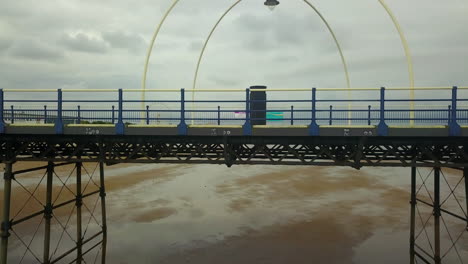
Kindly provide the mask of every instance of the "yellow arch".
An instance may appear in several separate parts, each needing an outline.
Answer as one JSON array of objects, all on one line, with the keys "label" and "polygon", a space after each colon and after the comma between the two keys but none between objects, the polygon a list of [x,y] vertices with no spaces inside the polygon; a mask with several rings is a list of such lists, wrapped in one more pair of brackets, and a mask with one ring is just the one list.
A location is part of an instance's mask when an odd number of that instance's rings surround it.
[{"label": "yellow arch", "polygon": [[[340,44],[333,30],[327,21],[318,9],[307,0],[302,0],[316,12],[327,27],[328,30],[332,36],[337,47],[339,51],[342,63],[344,68],[347,88],[351,88],[349,73],[346,61]],[[205,42],[199,57],[197,64],[193,83],[192,90],[195,90],[198,77],[199,68],[205,51],[208,43],[212,35],[220,23],[229,12],[238,4],[243,0],[237,0],[234,4],[227,9],[216,23],[210,32]],[[192,101],[194,95],[194,91],[192,91]]]},{"label": "yellow arch", "polygon": [[[180,0],[173,0],[173,2],[169,8],[165,13],[162,20],[161,20],[154,33],[147,52],[143,74],[142,83],[142,109],[145,109],[145,102],[144,104],[145,98],[146,82],[149,62],[155,42],[161,28],[168,16],[179,1]],[[144,113],[142,113],[142,116],[144,116]]]},{"label": "yellow arch", "polygon": [[[145,96],[146,84],[148,68],[149,62],[156,39],[162,26],[170,13],[180,0],[174,0],[169,8],[164,15],[163,18],[157,27],[151,41],[149,49],[148,49],[144,68],[142,84],[142,109],[146,108],[144,105]],[[196,83],[198,78],[198,74],[202,58],[205,51],[208,43],[212,35],[220,23],[227,14],[238,4],[243,0],[237,0],[234,4],[229,7],[223,14],[212,29],[208,37],[205,42],[197,63],[192,89],[192,100],[194,100],[194,96],[196,87]],[[345,72],[347,87],[350,88],[350,80],[347,66],[345,58],[340,45],[334,32],[329,24],[322,14],[318,10],[318,9],[307,0],[302,0],[316,12],[327,27],[332,36],[339,51]]]},{"label": "yellow arch", "polygon": [[[335,43],[338,49],[343,66],[345,74],[347,88],[351,88],[350,79],[347,64],[340,44],[333,30],[328,22],[318,9],[312,4],[307,0],[302,0],[310,7],[311,7],[324,23],[332,36]],[[196,87],[200,65],[205,51],[209,41],[210,41],[211,37],[216,29],[220,23],[229,12],[238,4],[243,0],[237,0],[234,4],[229,7],[222,15],[211,30],[205,42],[199,57],[196,68],[192,88],[192,101],[194,101]],[[351,124],[351,113],[352,112],[348,111],[348,123]],[[348,98],[351,99],[351,93],[352,92],[348,91]],[[349,103],[348,108],[350,109],[351,105]]]},{"label": "yellow arch", "polygon": [[[414,99],[414,75],[412,59],[409,47],[400,25],[389,7],[385,4],[384,0],[379,0],[380,3],[384,8],[392,20],[400,36],[405,52],[407,60],[410,82],[410,95],[411,99]],[[144,68],[142,84],[142,101],[146,100],[145,99],[146,82],[149,62],[156,39],[162,26],[170,13],[180,0],[173,0],[173,2],[164,15],[163,18],[157,27],[151,41],[150,45],[148,49]],[[347,85],[350,89],[350,81],[346,62],[337,38],[330,26],[323,16],[308,0],[302,0],[307,4],[316,12],[325,23],[333,38],[340,52],[340,54],[345,70]],[[223,15],[212,30],[208,38],[198,62],[194,81],[193,88],[196,88],[196,81],[199,69],[199,65],[208,41],[214,31],[224,16],[242,0],[237,0]],[[410,104],[411,111],[409,117],[414,118],[414,100]],[[144,109],[144,102],[142,102],[142,109]],[[194,95],[194,90],[192,93],[192,100]],[[414,125],[414,120],[410,121]]]},{"label": "yellow arch", "polygon": [[404,50],[407,61],[408,70],[410,83],[410,100],[411,98],[410,105],[410,125],[414,125],[415,112],[414,114],[415,105],[414,100],[415,96],[414,85],[415,87],[414,74],[412,57],[408,43],[401,27],[396,17],[388,6],[384,0],[379,0],[380,3],[386,11],[390,17],[400,37]]}]

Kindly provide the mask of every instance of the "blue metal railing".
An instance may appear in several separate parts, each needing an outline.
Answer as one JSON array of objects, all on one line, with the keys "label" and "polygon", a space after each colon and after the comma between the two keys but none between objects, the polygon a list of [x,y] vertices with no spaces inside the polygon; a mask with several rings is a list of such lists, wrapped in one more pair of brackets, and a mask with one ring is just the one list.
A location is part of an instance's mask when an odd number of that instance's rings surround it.
[{"label": "blue metal railing", "polygon": [[[458,98],[458,87],[452,87],[450,98],[420,98],[412,100],[405,98],[385,98],[390,92],[381,87],[378,97],[375,90],[365,94],[374,97],[358,99],[347,99],[324,97],[319,99],[318,95],[326,93],[313,88],[308,91],[312,92],[307,99],[302,94],[300,99],[281,99],[251,100],[251,89],[245,89],[245,98],[220,99],[186,100],[185,89],[178,90],[179,98],[162,98],[158,100],[137,100],[124,97],[128,94],[122,89],[117,90],[117,99],[98,100],[95,95],[90,98],[64,98],[64,91],[57,89],[55,99],[19,99],[9,98],[9,93],[0,88],[0,133],[5,133],[5,127],[9,124],[31,123],[54,124],[56,134],[62,134],[66,124],[81,124],[94,123],[115,125],[117,135],[124,135],[126,124],[140,124],[144,125],[161,124],[177,125],[179,135],[186,135],[189,125],[242,125],[244,135],[252,135],[252,124],[259,120],[265,121],[270,125],[308,125],[310,135],[319,135],[320,125],[372,125],[377,127],[378,135],[384,136],[388,135],[388,125],[407,125],[411,121],[418,125],[447,125],[451,136],[459,136],[461,132],[460,124],[468,124],[468,109],[459,108],[459,103],[468,101],[468,99]],[[265,103],[269,106],[264,110],[252,110],[251,105],[255,103]],[[255,112],[263,112],[267,118],[256,118]],[[410,101],[421,105],[413,109],[408,108]],[[293,93],[289,92],[284,97],[292,97]],[[135,106],[144,103],[144,108]]]}]

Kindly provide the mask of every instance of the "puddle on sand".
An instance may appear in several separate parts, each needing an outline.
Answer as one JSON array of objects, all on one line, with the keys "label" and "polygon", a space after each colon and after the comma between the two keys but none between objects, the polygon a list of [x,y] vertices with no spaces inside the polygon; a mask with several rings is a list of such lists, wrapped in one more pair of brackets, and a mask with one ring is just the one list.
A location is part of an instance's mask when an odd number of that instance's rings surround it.
[{"label": "puddle on sand", "polygon": [[[371,175],[371,169],[363,172],[341,169],[337,175],[334,168],[302,167],[240,166],[230,169],[222,166],[197,165],[186,168],[177,169],[177,176],[167,181],[153,184],[149,181],[133,187],[124,200],[132,199],[142,204],[139,210],[128,208],[127,214],[135,214],[139,217],[158,218],[144,223],[128,223],[136,218],[130,217],[111,225],[119,226],[118,233],[112,232],[109,236],[109,259],[118,263],[131,263],[136,259],[141,263],[215,263],[310,263],[311,259],[319,260],[329,263],[349,263],[355,254],[354,248],[372,236],[372,230],[377,229],[385,209],[373,214],[375,200],[386,197],[394,188],[381,183]],[[401,191],[394,196],[403,196],[401,206],[393,200],[384,206],[401,209],[400,216],[406,217],[408,193]],[[158,209],[168,210],[177,212],[160,219]],[[151,205],[149,201],[160,200],[169,201],[159,205]],[[124,248],[132,248],[130,257],[126,255]],[[110,193],[108,207],[112,209],[113,203]],[[124,240],[119,238],[130,233],[130,237]],[[400,223],[393,218],[385,222]],[[119,241],[118,245],[112,241]]]}]

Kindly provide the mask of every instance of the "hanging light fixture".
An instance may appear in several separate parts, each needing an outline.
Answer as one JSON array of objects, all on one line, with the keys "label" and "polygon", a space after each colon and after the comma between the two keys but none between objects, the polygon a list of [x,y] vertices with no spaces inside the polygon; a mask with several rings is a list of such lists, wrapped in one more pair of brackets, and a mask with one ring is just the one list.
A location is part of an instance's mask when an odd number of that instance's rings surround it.
[{"label": "hanging light fixture", "polygon": [[280,4],[280,2],[276,0],[266,0],[264,3],[265,7],[266,6],[272,11],[274,10],[276,6]]}]

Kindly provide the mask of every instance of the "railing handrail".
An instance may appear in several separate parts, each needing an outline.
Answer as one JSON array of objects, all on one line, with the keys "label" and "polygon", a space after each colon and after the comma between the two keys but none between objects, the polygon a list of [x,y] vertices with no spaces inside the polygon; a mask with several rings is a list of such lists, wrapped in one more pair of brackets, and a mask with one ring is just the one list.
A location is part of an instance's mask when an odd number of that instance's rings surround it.
[{"label": "railing handrail", "polygon": [[[424,87],[386,87],[386,91],[393,91],[428,90],[450,90],[454,87],[449,86],[445,87]],[[336,88],[325,88],[323,87],[315,89],[318,91],[379,91],[381,88],[367,87],[343,88],[338,87]],[[185,89],[185,92],[241,92],[245,91],[245,89]],[[66,93],[77,92],[116,92],[120,89],[62,89],[62,92]],[[180,93],[180,89],[145,89],[147,90],[139,89],[122,89],[123,92],[169,92]],[[23,89],[13,88],[11,89],[7,88],[2,90],[5,92],[57,92],[58,89],[29,89],[31,88]],[[266,90],[270,92],[282,92],[301,91],[305,92],[313,90],[311,88],[270,88]],[[261,89],[250,89],[250,91],[266,91],[262,89]],[[468,86],[461,86],[457,89],[468,89]]]}]

